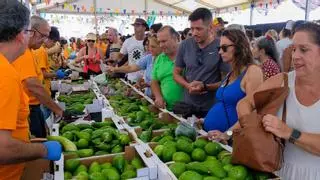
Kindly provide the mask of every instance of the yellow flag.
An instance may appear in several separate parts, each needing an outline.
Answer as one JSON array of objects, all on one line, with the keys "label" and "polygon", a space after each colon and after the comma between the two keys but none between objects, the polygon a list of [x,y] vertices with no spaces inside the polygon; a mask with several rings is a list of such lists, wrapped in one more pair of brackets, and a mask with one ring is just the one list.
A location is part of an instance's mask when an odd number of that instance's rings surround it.
[{"label": "yellow flag", "polygon": [[246,3],[241,5],[241,10],[245,10],[245,9],[249,8],[249,3]]},{"label": "yellow flag", "polygon": [[72,11],[74,9],[72,5],[70,3],[69,5],[69,10]]}]

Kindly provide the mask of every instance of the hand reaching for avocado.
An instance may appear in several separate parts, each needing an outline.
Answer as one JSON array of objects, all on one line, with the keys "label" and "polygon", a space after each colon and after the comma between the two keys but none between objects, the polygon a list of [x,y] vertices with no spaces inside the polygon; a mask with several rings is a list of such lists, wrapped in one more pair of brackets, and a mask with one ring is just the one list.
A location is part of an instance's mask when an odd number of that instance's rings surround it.
[{"label": "hand reaching for avocado", "polygon": [[211,140],[215,140],[225,144],[227,144],[227,141],[231,138],[225,133],[223,133],[217,130],[212,130],[214,131],[209,131],[208,134],[208,139]]},{"label": "hand reaching for avocado", "polygon": [[155,100],[155,104],[157,107],[165,109],[166,105],[166,104],[163,99],[162,97],[160,98],[156,98]]}]

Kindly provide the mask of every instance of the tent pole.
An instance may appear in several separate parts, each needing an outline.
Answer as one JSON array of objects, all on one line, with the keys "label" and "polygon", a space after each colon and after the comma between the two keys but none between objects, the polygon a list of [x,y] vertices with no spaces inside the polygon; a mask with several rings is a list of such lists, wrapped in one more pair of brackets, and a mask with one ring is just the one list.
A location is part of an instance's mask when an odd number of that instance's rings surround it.
[{"label": "tent pole", "polygon": [[93,5],[94,9],[93,13],[94,11],[94,16],[95,26],[96,34],[100,33],[98,31],[98,26],[97,15],[96,8],[97,10],[96,4],[96,0],[93,0]]},{"label": "tent pole", "polygon": [[250,7],[250,25],[254,24],[253,23],[253,11],[254,7],[253,9],[252,5],[251,3],[249,9]]},{"label": "tent pole", "polygon": [[[144,11],[147,12],[148,12],[148,4],[147,0],[144,0]],[[146,18],[147,18],[146,14],[145,17]]]},{"label": "tent pole", "polygon": [[309,20],[310,8],[310,0],[306,0],[305,14],[305,21],[308,21]]}]

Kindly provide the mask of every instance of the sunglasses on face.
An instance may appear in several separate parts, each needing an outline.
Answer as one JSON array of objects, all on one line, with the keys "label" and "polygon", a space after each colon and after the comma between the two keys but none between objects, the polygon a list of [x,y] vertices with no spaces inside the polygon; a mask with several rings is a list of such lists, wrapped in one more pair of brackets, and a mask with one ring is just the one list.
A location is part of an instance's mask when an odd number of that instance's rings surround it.
[{"label": "sunglasses on face", "polygon": [[87,40],[87,42],[95,43],[95,40]]},{"label": "sunglasses on face", "polygon": [[218,52],[219,52],[221,48],[223,52],[227,52],[228,48],[232,46],[236,46],[232,44],[230,45],[222,45],[218,47]]}]

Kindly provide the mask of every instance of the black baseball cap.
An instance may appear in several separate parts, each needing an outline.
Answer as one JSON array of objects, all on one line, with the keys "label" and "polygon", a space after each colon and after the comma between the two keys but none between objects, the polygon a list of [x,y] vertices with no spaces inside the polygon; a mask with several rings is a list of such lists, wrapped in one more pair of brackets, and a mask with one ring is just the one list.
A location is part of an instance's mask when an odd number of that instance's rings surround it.
[{"label": "black baseball cap", "polygon": [[49,39],[55,41],[59,41],[60,39],[60,34],[58,28],[54,26],[52,26],[51,29],[49,36]]},{"label": "black baseball cap", "polygon": [[218,24],[217,23],[225,25],[226,24],[228,24],[228,21],[224,21],[221,17],[216,17],[213,22],[214,22],[214,25]]},{"label": "black baseball cap", "polygon": [[163,23],[159,23],[151,25],[150,29],[154,31],[156,33],[161,29],[163,25],[161,24]]},{"label": "black baseball cap", "polygon": [[146,27],[146,31],[149,31],[149,27],[145,20],[141,18],[136,18],[134,23],[132,25],[134,26],[136,24],[140,24],[145,26]]}]

